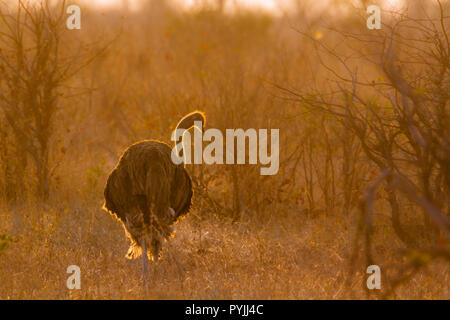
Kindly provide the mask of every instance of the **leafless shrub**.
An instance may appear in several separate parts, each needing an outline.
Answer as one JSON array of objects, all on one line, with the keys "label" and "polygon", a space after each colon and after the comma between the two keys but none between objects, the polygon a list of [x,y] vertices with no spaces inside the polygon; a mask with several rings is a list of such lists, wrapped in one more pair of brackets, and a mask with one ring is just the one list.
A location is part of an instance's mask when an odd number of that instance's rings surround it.
[{"label": "leafless shrub", "polygon": [[19,0],[15,8],[1,8],[0,17],[2,24],[0,31],[0,42],[1,46],[0,55],[0,105],[2,112],[2,122],[9,127],[3,130],[9,134],[7,144],[11,145],[8,155],[12,157],[20,167],[13,169],[7,167],[3,170],[8,177],[6,181],[16,181],[13,187],[23,193],[26,189],[23,173],[31,160],[36,179],[36,194],[43,200],[47,199],[49,195],[52,172],[50,154],[55,118],[61,107],[62,88],[72,76],[93,59],[99,52],[83,53],[87,46],[74,48],[65,25],[66,13],[66,1],[61,1],[56,6],[50,5],[51,1],[45,0],[35,3]]},{"label": "leafless shrub", "polygon": [[[425,250],[435,257],[448,257],[448,249],[437,248],[434,244],[441,233],[448,242],[448,229],[450,178],[449,164],[450,148],[450,115],[448,102],[450,89],[450,76],[448,28],[448,10],[437,0],[432,17],[415,18],[402,13],[385,12],[383,29],[373,32],[368,30],[358,33],[352,31],[328,29],[338,42],[334,47],[301,31],[315,46],[318,61],[329,77],[325,89],[311,87],[301,91],[278,85],[286,98],[297,100],[305,109],[318,111],[341,121],[344,130],[349,130],[358,140],[366,160],[375,168],[383,173],[367,187],[363,199],[364,218],[359,227],[359,235],[365,234],[366,262],[372,264],[373,258],[370,250],[371,238],[372,214],[376,187],[386,181],[385,193],[391,209],[391,218],[394,230],[408,250]],[[421,234],[412,232],[401,222],[401,217],[410,214],[404,209],[406,202],[399,198],[399,193],[406,195],[415,205],[415,211],[422,211],[423,225]],[[367,80],[369,73],[372,78]]]}]

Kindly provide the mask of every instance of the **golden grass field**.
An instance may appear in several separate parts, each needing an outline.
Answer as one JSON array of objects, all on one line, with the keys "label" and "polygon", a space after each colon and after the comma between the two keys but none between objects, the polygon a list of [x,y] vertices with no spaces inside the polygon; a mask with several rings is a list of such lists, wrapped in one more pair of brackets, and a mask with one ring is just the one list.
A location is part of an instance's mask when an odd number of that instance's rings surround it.
[{"label": "golden grass field", "polygon": [[[449,243],[444,231],[445,223],[438,232],[413,198],[397,192],[401,228],[415,241],[401,240],[402,233],[395,229],[389,185],[380,184],[373,208],[372,259],[382,269],[381,290],[366,290],[367,264],[364,236],[357,233],[367,188],[382,170],[380,163],[410,179],[424,198],[435,203],[440,213],[449,218],[449,170],[441,162],[449,136],[448,88],[450,76],[445,66],[440,83],[426,77],[434,73],[415,60],[414,49],[404,49],[402,40],[422,35],[413,27],[397,38],[401,69],[417,96],[427,100],[423,104],[435,118],[428,124],[438,132],[434,147],[442,137],[443,152],[427,153],[418,147],[401,119],[405,112],[396,114],[388,90],[399,97],[402,93],[367,51],[379,52],[387,42],[363,42],[353,34],[374,35],[366,30],[365,11],[357,10],[345,1],[335,1],[340,11],[309,12],[306,1],[297,12],[279,18],[263,12],[244,10],[229,15],[212,8],[184,11],[165,5],[165,1],[150,1],[141,10],[130,12],[82,7],[82,30],[67,30],[62,23],[58,55],[42,68],[42,80],[33,79],[32,63],[20,65],[20,55],[30,60],[36,52],[35,40],[45,49],[49,40],[24,36],[24,50],[20,50],[5,38],[0,38],[0,208],[0,299],[443,299],[450,299]],[[187,165],[187,169],[195,183],[192,213],[177,224],[175,237],[164,244],[162,260],[151,268],[149,292],[142,291],[142,260],[128,260],[124,257],[130,244],[120,223],[102,209],[105,181],[125,148],[136,141],[153,138],[170,143],[170,135],[180,117],[193,110],[205,111],[208,128],[280,128],[280,170],[275,176],[261,176],[257,165]],[[49,92],[55,103],[53,110],[34,96],[48,93],[40,84],[48,80],[50,66],[75,71]],[[416,19],[439,15],[438,2],[411,1],[409,14]],[[81,290],[68,290],[66,269],[73,264],[81,268]],[[441,31],[424,39],[419,49],[426,50],[439,42],[443,53],[449,50]],[[341,78],[349,69],[369,84],[351,95],[352,86]],[[354,116],[347,121],[332,113],[346,103]],[[51,113],[48,128],[42,129],[41,115]],[[426,121],[418,114],[415,124],[426,132]],[[433,96],[440,94],[444,102],[433,110]],[[0,31],[6,33],[10,30],[6,20],[0,20]],[[411,275],[390,292],[393,284],[405,274]],[[449,5],[445,0],[442,11],[448,17]],[[439,255],[433,256],[429,248],[439,248]],[[395,14],[383,21],[395,23]],[[387,89],[381,86],[390,80],[393,85]],[[8,69],[9,63],[18,63],[18,68]],[[37,88],[21,84],[26,79]],[[343,67],[342,60],[349,61],[350,68]],[[2,17],[8,11],[0,4]],[[441,26],[449,25],[446,17]],[[41,187],[48,186],[48,195]]]},{"label": "golden grass field", "polygon": [[[5,299],[335,299],[366,298],[363,288],[366,278],[364,263],[358,263],[359,271],[351,279],[352,296],[345,287],[354,224],[351,218],[322,217],[312,220],[291,217],[262,225],[256,225],[246,222],[236,225],[216,221],[196,221],[193,214],[179,223],[175,237],[164,245],[163,257],[155,271],[155,278],[151,277],[149,293],[145,295],[142,288],[141,260],[130,261],[123,258],[129,245],[121,225],[93,203],[86,205],[74,206],[69,209],[62,207],[42,211],[30,210],[28,223],[23,226],[24,231],[3,255],[0,261],[0,298]],[[447,299],[449,295],[449,270],[446,262],[436,262],[416,274],[411,281],[398,289],[396,299]],[[381,236],[381,242],[390,244],[377,247],[377,256],[382,271],[395,265],[400,258],[390,247],[400,244],[390,236]],[[66,268],[73,263],[81,268],[81,290],[68,290],[66,286]],[[2,214],[2,220],[9,230],[12,224],[11,216]],[[33,217],[40,214],[42,218]]]}]

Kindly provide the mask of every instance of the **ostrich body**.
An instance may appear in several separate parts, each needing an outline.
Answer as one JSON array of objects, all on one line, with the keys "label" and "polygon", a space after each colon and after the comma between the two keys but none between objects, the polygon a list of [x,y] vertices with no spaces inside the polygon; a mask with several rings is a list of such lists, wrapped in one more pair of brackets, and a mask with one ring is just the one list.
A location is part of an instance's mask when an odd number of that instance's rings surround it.
[{"label": "ostrich body", "polygon": [[[169,239],[173,234],[173,226],[179,219],[187,214],[191,207],[193,193],[191,180],[183,164],[178,165],[173,163],[171,157],[172,150],[168,144],[154,140],[145,140],[131,145],[123,154],[108,178],[104,192],[105,200],[104,209],[113,215],[123,224],[126,234],[131,241],[131,245],[126,255],[127,259],[135,259],[142,255],[144,287],[147,283],[148,267],[148,257],[157,262],[159,258],[163,241]],[[195,121],[201,121],[204,125],[206,117],[200,112],[193,112],[181,119],[176,129],[186,130],[193,126]]]}]

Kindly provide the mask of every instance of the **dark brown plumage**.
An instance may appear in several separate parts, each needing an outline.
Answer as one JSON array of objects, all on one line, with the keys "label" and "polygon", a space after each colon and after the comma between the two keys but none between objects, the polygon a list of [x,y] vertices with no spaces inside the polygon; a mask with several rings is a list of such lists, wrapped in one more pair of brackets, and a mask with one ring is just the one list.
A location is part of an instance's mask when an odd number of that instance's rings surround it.
[{"label": "dark brown plumage", "polygon": [[[182,217],[188,213],[191,207],[193,193],[191,180],[183,164],[177,165],[172,162],[170,146],[163,142],[152,140],[145,140],[131,145],[122,155],[117,165],[108,178],[104,193],[105,198],[104,209],[111,213],[122,222],[126,232],[132,243],[127,253],[126,257],[131,259],[139,257],[143,251],[148,253],[143,255],[144,273],[148,271],[147,260],[148,254],[154,261],[158,260],[163,241],[169,239],[173,233],[173,225]],[[194,121],[201,121],[204,125],[205,119],[203,113],[197,111],[189,114],[180,120],[177,129],[188,129],[194,125]]]}]

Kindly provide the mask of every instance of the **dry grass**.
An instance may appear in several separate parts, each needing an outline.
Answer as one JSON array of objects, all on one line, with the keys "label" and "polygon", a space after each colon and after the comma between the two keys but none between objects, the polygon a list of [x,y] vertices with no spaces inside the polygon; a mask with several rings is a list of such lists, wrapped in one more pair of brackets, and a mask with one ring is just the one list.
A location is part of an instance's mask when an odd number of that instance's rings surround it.
[{"label": "dry grass", "polygon": [[[184,13],[165,8],[147,8],[126,17],[120,12],[98,12],[83,8],[82,31],[65,31],[60,51],[63,57],[74,52],[103,53],[57,89],[57,101],[49,141],[50,196],[46,205],[35,198],[36,170],[32,156],[18,147],[4,114],[0,111],[0,234],[12,235],[13,241],[0,254],[0,299],[327,299],[368,298],[364,289],[366,275],[361,242],[356,242],[361,254],[356,262],[356,274],[349,274],[350,289],[345,287],[358,219],[358,200],[367,184],[375,177],[379,170],[364,154],[358,141],[340,120],[314,111],[304,104],[283,98],[277,87],[326,90],[325,79],[331,76],[312,55],[315,45],[293,29],[304,30],[312,37],[319,33],[321,42],[347,55],[339,40],[326,31],[326,26],[340,27],[350,32],[366,27],[359,15],[338,16],[324,11],[321,19],[306,10],[290,17],[280,19],[244,11],[230,17],[212,10]],[[209,128],[280,128],[280,169],[277,175],[262,177],[255,166],[192,165],[187,167],[194,180],[202,185],[196,189],[193,213],[178,224],[175,238],[164,245],[163,258],[157,266],[149,294],[145,296],[141,287],[141,261],[129,261],[124,258],[129,244],[119,223],[101,209],[106,178],[127,146],[141,139],[151,138],[169,142],[171,131],[181,116],[197,108],[206,112]],[[400,251],[405,248],[393,230],[385,193],[381,189],[376,196],[374,246],[375,261],[382,269],[382,295],[388,287],[387,277],[393,278],[406,258]],[[436,260],[421,269],[389,298],[408,299],[449,299],[449,263]],[[423,226],[422,211],[401,197],[402,223],[411,235],[419,237]],[[81,267],[81,290],[68,290],[66,268],[74,264]],[[382,77],[371,65],[357,64],[360,76],[369,80]],[[233,225],[231,217],[239,208],[243,217]],[[356,49],[366,46],[354,40]],[[443,210],[448,214],[448,195]],[[0,22],[0,32],[8,29]],[[328,64],[340,70],[331,59]],[[107,51],[100,51],[108,43]],[[376,292],[371,298],[381,297]]]},{"label": "dry grass", "polygon": [[[198,221],[193,215],[180,222],[174,239],[164,245],[163,258],[156,267],[148,296],[141,291],[141,261],[130,261],[123,258],[129,244],[119,223],[93,203],[87,206],[41,210],[32,209],[20,235],[0,257],[0,299],[343,299],[351,297],[344,285],[354,225],[351,219],[319,218],[312,220],[289,218],[261,225],[243,223],[234,225],[217,221]],[[445,264],[433,263],[429,268],[416,274],[411,282],[397,290],[398,299],[445,299],[450,295],[448,286],[449,270]],[[67,267],[73,264],[81,267],[81,290],[70,290],[66,289]],[[364,267],[361,263],[359,273],[352,278],[351,284],[356,293],[356,298],[366,298],[362,286],[365,282]],[[382,270],[396,259],[393,249],[377,247],[380,253]],[[10,215],[2,213],[2,231],[12,231],[13,221]]]}]

